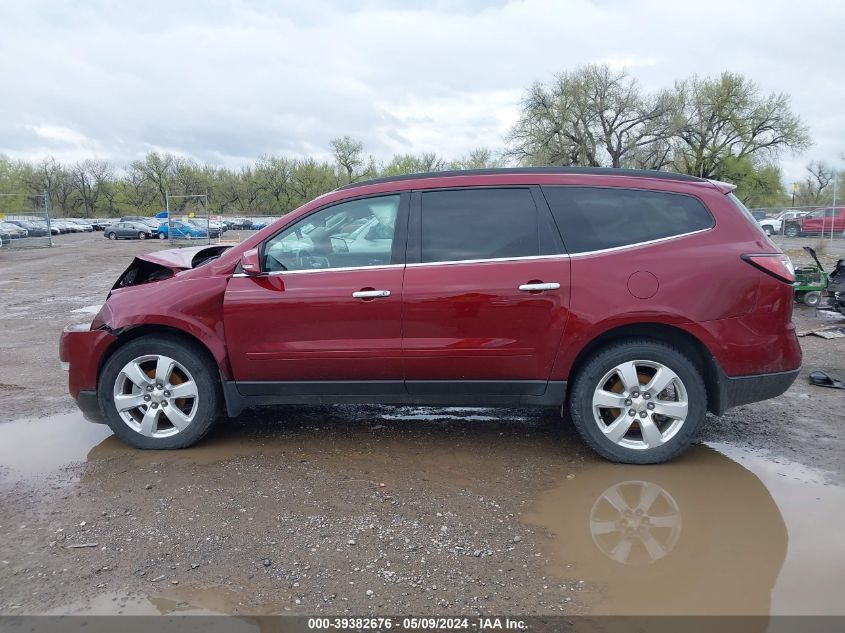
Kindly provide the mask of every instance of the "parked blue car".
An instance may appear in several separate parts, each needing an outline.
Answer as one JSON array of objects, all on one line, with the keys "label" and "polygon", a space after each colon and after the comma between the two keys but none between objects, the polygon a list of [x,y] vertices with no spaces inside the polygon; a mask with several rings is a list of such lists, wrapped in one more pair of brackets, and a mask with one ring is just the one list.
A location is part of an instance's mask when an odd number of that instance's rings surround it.
[{"label": "parked blue car", "polygon": [[[205,229],[195,225],[178,221],[171,221],[170,226],[172,230],[172,237],[175,239],[186,239],[207,238],[208,234]],[[168,222],[163,222],[157,230],[158,238],[162,240],[168,239],[169,235]]]},{"label": "parked blue car", "polygon": [[251,230],[259,230],[265,228],[268,224],[267,222],[259,221],[253,221],[250,227]]}]

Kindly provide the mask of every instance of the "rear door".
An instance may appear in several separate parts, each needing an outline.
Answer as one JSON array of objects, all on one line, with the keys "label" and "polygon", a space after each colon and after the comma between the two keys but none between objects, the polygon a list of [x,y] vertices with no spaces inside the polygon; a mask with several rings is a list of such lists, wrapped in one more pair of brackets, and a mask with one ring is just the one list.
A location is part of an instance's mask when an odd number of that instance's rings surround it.
[{"label": "rear door", "polygon": [[412,198],[408,255],[403,291],[403,350],[407,391],[413,394],[498,395],[543,395],[568,315],[569,291],[569,260],[551,226],[550,214],[537,189],[529,187],[494,188],[488,187],[415,192]]}]

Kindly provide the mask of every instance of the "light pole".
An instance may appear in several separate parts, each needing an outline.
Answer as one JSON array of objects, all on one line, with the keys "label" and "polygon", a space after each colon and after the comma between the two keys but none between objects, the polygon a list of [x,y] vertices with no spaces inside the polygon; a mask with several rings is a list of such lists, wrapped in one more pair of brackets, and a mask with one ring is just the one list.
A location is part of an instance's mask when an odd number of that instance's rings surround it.
[{"label": "light pole", "polygon": [[792,185],[792,207],[796,206],[795,205],[795,197],[798,186],[798,182],[793,182]]},{"label": "light pole", "polygon": [[831,218],[831,233],[830,238],[832,243],[834,239],[834,229],[836,217],[836,201],[838,173],[834,172],[833,181],[832,213]]}]

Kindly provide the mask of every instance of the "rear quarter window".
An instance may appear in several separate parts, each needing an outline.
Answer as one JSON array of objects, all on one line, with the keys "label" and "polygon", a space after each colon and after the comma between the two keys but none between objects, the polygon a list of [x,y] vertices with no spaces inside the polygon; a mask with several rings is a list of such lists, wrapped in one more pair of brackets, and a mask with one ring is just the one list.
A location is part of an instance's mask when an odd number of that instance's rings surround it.
[{"label": "rear quarter window", "polygon": [[542,188],[567,249],[570,254],[596,251],[625,246],[686,234],[714,227],[713,217],[700,200],[688,195],[664,192],[609,188],[565,186],[553,186]]}]

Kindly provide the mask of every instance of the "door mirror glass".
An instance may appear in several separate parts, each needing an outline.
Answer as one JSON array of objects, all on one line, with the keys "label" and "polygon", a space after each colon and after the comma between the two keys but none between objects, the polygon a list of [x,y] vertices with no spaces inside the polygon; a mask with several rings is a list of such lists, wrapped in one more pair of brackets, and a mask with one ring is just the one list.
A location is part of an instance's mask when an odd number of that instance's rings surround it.
[{"label": "door mirror glass", "polygon": [[261,273],[259,253],[257,247],[244,252],[241,257],[240,263],[240,267],[245,274],[250,275],[257,275]]}]

